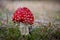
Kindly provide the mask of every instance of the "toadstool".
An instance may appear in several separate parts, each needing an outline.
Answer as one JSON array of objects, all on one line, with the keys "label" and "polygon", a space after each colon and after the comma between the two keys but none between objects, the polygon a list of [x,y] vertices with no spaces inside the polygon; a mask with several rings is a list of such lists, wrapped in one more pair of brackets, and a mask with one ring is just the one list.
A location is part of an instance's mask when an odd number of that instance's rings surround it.
[{"label": "toadstool", "polygon": [[20,8],[18,8],[14,13],[12,19],[13,22],[16,22],[20,24],[20,28],[21,34],[26,35],[24,34],[29,34],[29,32],[28,25],[32,25],[34,22],[34,17],[32,13],[28,8],[24,7]]}]

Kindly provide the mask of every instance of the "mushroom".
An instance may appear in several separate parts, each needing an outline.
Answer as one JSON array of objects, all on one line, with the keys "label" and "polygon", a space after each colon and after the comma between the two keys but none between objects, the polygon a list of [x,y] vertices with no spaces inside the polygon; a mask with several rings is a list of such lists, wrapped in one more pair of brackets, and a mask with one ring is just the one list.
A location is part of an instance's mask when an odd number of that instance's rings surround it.
[{"label": "mushroom", "polygon": [[12,21],[16,23],[16,22],[20,24],[20,26],[19,27],[22,35],[26,35],[29,34],[29,29],[28,29],[30,24],[31,26],[34,22],[34,17],[32,13],[28,8],[24,7],[21,8],[18,8],[13,15],[12,20]]}]

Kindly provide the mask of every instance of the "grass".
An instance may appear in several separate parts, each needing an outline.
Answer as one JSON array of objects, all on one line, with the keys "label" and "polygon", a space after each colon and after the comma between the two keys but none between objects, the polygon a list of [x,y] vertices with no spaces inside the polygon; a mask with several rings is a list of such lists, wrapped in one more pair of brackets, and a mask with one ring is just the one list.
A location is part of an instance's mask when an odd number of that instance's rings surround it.
[{"label": "grass", "polygon": [[[55,28],[53,29],[52,27],[48,27],[42,26],[39,28],[35,28],[37,29],[32,30],[31,34],[25,35],[24,36],[20,34],[20,32],[18,26],[12,25],[7,26],[9,27],[0,27],[0,40],[59,40],[60,38],[60,28]],[[10,28],[10,26],[11,26],[11,27]],[[56,29],[56,30],[55,31],[55,29]]]}]

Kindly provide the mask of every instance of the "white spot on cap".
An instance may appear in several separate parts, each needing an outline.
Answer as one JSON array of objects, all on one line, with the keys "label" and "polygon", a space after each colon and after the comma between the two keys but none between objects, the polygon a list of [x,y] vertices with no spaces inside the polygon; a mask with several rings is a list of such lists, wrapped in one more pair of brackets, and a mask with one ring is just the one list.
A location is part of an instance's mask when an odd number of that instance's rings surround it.
[{"label": "white spot on cap", "polygon": [[18,16],[17,16],[18,18],[20,17]]},{"label": "white spot on cap", "polygon": [[19,16],[21,16],[20,14]]},{"label": "white spot on cap", "polygon": [[16,21],[16,18],[15,19]]},{"label": "white spot on cap", "polygon": [[30,15],[27,15],[28,18]]},{"label": "white spot on cap", "polygon": [[33,18],[29,19],[32,20],[32,19]]}]

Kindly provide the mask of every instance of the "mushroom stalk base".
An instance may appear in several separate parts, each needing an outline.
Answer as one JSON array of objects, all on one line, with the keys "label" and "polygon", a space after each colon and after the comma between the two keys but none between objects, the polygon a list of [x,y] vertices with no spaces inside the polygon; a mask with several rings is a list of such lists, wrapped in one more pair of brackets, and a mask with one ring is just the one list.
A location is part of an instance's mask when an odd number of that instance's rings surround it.
[{"label": "mushroom stalk base", "polygon": [[28,25],[21,23],[20,22],[19,29],[21,33],[21,35],[28,35],[29,33]]}]

